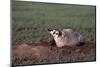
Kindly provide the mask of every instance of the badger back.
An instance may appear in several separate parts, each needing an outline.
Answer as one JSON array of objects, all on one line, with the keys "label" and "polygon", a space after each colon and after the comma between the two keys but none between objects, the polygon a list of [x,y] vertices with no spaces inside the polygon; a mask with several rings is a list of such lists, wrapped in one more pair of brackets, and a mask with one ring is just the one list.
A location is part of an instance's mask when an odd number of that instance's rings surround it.
[{"label": "badger back", "polygon": [[78,32],[76,32],[71,29],[66,29],[62,30],[63,37],[68,41],[65,41],[69,43],[70,44],[74,44],[72,45],[80,43],[82,40],[82,35]]}]

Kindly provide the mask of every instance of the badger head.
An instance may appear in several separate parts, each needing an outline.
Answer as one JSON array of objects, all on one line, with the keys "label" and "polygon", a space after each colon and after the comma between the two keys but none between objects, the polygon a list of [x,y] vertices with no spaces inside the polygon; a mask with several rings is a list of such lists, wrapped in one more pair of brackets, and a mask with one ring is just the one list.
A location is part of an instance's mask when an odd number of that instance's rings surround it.
[{"label": "badger head", "polygon": [[56,30],[52,29],[48,29],[48,30],[53,37],[58,37],[62,35],[61,31]]}]

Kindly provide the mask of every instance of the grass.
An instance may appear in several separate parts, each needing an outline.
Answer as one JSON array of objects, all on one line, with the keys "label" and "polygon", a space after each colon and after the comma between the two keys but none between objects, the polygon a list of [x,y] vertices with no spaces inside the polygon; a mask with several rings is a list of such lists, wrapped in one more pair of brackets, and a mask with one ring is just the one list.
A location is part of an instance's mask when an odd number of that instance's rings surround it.
[{"label": "grass", "polygon": [[96,21],[95,16],[96,18],[95,13],[95,6],[90,6],[74,5],[57,4],[44,3],[34,2],[28,2],[14,1],[12,4],[12,25],[13,39],[11,40],[16,41],[25,41],[36,40],[38,38],[44,38],[49,36],[48,32],[47,31],[48,28],[58,28],[56,29],[71,28],[77,30],[83,34],[85,39],[85,41],[90,42],[95,42],[95,25]]}]

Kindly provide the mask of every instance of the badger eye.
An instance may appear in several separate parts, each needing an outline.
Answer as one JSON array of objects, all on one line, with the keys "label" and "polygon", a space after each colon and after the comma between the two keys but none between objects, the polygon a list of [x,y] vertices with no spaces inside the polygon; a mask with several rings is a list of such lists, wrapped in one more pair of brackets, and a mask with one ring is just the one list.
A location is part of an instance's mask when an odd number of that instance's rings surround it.
[{"label": "badger eye", "polygon": [[55,32],[52,33],[55,34]]},{"label": "badger eye", "polygon": [[55,33],[57,35],[60,33]]}]

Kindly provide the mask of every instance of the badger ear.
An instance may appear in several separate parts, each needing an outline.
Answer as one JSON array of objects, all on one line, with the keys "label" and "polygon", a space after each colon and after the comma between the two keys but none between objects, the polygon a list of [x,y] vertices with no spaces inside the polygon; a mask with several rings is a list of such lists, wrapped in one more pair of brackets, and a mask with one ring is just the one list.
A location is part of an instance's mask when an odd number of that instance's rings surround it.
[{"label": "badger ear", "polygon": [[48,29],[48,31],[52,31],[52,29]]}]

